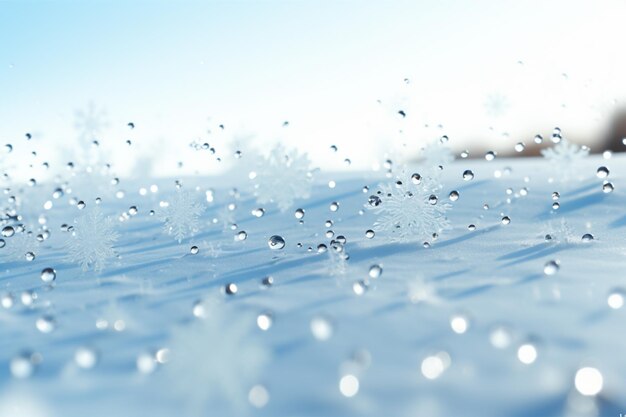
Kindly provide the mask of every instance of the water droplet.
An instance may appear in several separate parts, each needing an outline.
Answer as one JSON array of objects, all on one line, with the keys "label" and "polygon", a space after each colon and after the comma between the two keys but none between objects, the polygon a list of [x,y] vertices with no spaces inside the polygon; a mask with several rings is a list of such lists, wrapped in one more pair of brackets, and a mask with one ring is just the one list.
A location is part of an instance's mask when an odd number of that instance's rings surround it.
[{"label": "water droplet", "polygon": [[352,288],[353,292],[358,296],[362,295],[366,292],[369,287],[368,283],[364,280],[358,280],[353,283]]},{"label": "water droplet", "polygon": [[460,153],[461,158],[465,159],[469,157],[469,151],[467,150],[465,150]]},{"label": "water droplet", "polygon": [[199,251],[199,250],[198,246],[193,246],[190,248],[190,252],[192,255],[196,255]]},{"label": "water droplet", "polygon": [[516,152],[523,152],[525,148],[525,147],[524,143],[520,142],[518,142],[515,146],[514,148]]},{"label": "water droplet", "polygon": [[253,386],[250,390],[248,394],[248,400],[252,406],[260,409],[266,406],[269,401],[269,393],[267,389],[262,385],[258,384]]},{"label": "water droplet", "polygon": [[12,237],[15,233],[15,229],[11,226],[6,226],[2,229],[2,233],[1,231],[3,237]]},{"label": "water droplet", "polygon": [[435,355],[429,356],[424,359],[421,364],[421,371],[423,376],[428,379],[433,380],[439,378],[446,369],[450,363],[450,359],[449,355],[445,352],[440,352]]},{"label": "water droplet", "polygon": [[36,362],[33,361],[33,355],[29,353],[25,352],[12,358],[10,364],[10,369],[11,373],[14,378],[23,379],[30,377],[33,373],[35,369]]},{"label": "water droplet", "polygon": [[552,200],[556,201],[557,200],[561,197],[560,196],[559,192],[556,192],[556,191],[552,193]]},{"label": "water droplet", "polygon": [[417,185],[421,183],[422,179],[421,175],[417,173],[415,173],[411,175],[411,180],[413,184]]},{"label": "water droplet", "polygon": [[47,267],[49,268],[44,268],[41,272],[41,280],[44,282],[49,283],[55,280],[56,278],[56,271],[52,268]]},{"label": "water droplet", "polygon": [[272,276],[267,276],[262,279],[261,283],[264,288],[268,288],[272,286],[274,284],[274,280]]},{"label": "water droplet", "polygon": [[534,138],[534,142],[537,144],[539,144],[543,143],[543,139],[542,135],[537,134]]},{"label": "water droplet", "polygon": [[75,362],[80,368],[85,369],[92,369],[96,365],[98,360],[98,356],[95,350],[91,348],[87,347],[81,347],[76,350],[74,357]]},{"label": "water droplet", "polygon": [[269,246],[271,250],[280,250],[284,248],[285,246],[285,241],[281,236],[277,235],[274,235],[269,238],[268,243]]},{"label": "water droplet", "polygon": [[603,387],[603,377],[601,373],[598,369],[591,367],[583,367],[576,372],[574,384],[579,393],[585,396],[594,396],[600,393]]},{"label": "water droplet", "polygon": [[332,202],[330,205],[330,211],[335,212],[339,209],[339,203],[337,202]]},{"label": "water droplet", "polygon": [[375,232],[372,230],[370,229],[365,232],[365,234],[366,238],[371,239],[375,237]]},{"label": "water droplet", "polygon": [[86,205],[84,201],[79,201],[77,204],[77,208],[82,210],[83,209],[87,206]]},{"label": "water droplet", "polygon": [[6,241],[4,239],[0,239],[0,248],[4,248],[6,245]]},{"label": "water droplet", "polygon": [[359,380],[356,376],[351,374],[346,375],[342,376],[339,382],[339,389],[342,395],[348,398],[354,397],[358,393],[359,389]]},{"label": "water droplet", "polygon": [[51,333],[56,327],[56,323],[53,317],[48,315],[44,315],[36,320],[36,327],[40,332],[45,333]]},{"label": "water droplet", "polygon": [[470,231],[474,231],[476,228],[477,227],[473,224],[469,224],[471,225],[468,225],[468,230]]},{"label": "water droplet", "polygon": [[470,170],[465,170],[463,173],[463,178],[465,181],[469,181],[473,179],[474,177],[474,173]]},{"label": "water droplet", "polygon": [[265,312],[260,314],[257,317],[257,325],[261,330],[266,331],[271,327],[273,323],[273,319],[271,313]]},{"label": "water droplet", "polygon": [[251,214],[255,217],[259,218],[264,216],[265,212],[266,211],[262,208],[256,208],[251,211]]},{"label": "water droplet", "polygon": [[623,307],[626,296],[626,291],[621,288],[615,288],[610,291],[607,300],[609,307],[613,309],[619,309]]},{"label": "water droplet", "polygon": [[247,232],[245,231],[239,231],[236,236],[237,240],[240,241],[245,241],[247,238]]},{"label": "water droplet", "polygon": [[548,276],[555,275],[559,270],[560,269],[559,262],[555,260],[551,260],[547,262],[546,262],[543,270],[544,274]]},{"label": "water droplet", "polygon": [[369,276],[374,279],[380,277],[382,274],[383,270],[380,264],[375,264],[369,267]]},{"label": "water droplet", "polygon": [[237,293],[238,289],[237,285],[234,283],[229,283],[224,286],[224,292],[228,295],[234,295]]},{"label": "water droplet", "polygon": [[139,372],[143,374],[149,374],[153,373],[156,369],[157,363],[156,359],[153,354],[147,353],[141,353],[136,360],[136,365]]},{"label": "water droplet", "polygon": [[305,214],[305,210],[301,208],[296,209],[296,210],[294,214],[296,219],[300,219],[304,218]]},{"label": "water droplet", "polygon": [[368,199],[369,206],[376,207],[382,203],[382,201],[379,197],[375,195],[371,195]]},{"label": "water droplet", "polygon": [[332,145],[331,144],[330,149],[332,152],[337,152],[338,148],[336,145]]},{"label": "water droplet", "polygon": [[436,195],[432,194],[431,194],[428,199],[429,204],[434,205],[436,205],[438,201],[438,197]]},{"label": "water droplet", "polygon": [[36,255],[32,252],[28,251],[30,252],[26,252],[25,256],[26,260],[30,262],[34,260],[36,257]]},{"label": "water droplet", "polygon": [[319,244],[317,247],[317,252],[319,253],[323,253],[327,252],[328,249],[326,245],[324,244]]},{"label": "water droplet", "polygon": [[583,235],[581,239],[583,243],[584,242],[590,242],[594,240],[594,236],[592,234],[588,233],[587,233]]},{"label": "water droplet", "polygon": [[609,170],[608,168],[604,166],[600,166],[597,170],[596,174],[598,178],[606,178],[609,174]]},{"label": "water droplet", "polygon": [[503,225],[507,225],[510,224],[511,221],[509,217],[507,216],[503,216],[501,220],[501,222]]},{"label": "water droplet", "polygon": [[554,202],[552,205],[552,209],[554,210],[558,210],[560,207],[560,203],[558,202]]},{"label": "water droplet", "polygon": [[464,315],[460,314],[456,314],[451,317],[450,321],[450,325],[453,331],[458,334],[463,334],[468,330],[469,326],[469,322],[468,318]]},{"label": "water droplet", "polygon": [[323,341],[329,340],[333,333],[333,326],[331,322],[327,318],[320,316],[316,316],[311,320],[310,325],[310,329],[316,340]]},{"label": "water droplet", "polygon": [[0,304],[3,308],[8,309],[12,308],[14,304],[14,298],[12,294],[8,293],[4,293],[0,298]]},{"label": "water droplet", "polygon": [[534,363],[538,355],[536,347],[530,343],[526,343],[521,345],[518,349],[517,354],[519,361],[527,365]]},{"label": "water droplet", "polygon": [[605,193],[610,193],[614,191],[614,187],[612,183],[611,182],[607,182],[603,184],[602,191]]},{"label": "water droplet", "polygon": [[459,195],[458,191],[454,190],[449,193],[449,197],[450,201],[457,201],[459,197]]},{"label": "water droplet", "polygon": [[485,155],[485,159],[488,161],[490,161],[494,160],[497,154],[493,151],[488,151]]}]

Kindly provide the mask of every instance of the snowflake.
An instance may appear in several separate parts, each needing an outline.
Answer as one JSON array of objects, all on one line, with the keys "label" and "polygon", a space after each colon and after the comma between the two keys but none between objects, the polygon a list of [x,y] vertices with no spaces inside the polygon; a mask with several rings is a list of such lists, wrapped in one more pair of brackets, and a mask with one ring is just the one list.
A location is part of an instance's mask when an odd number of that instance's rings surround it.
[{"label": "snowflake", "polygon": [[199,225],[199,217],[204,212],[205,208],[198,200],[194,194],[190,192],[178,189],[167,205],[161,212],[161,218],[164,222],[164,227],[166,232],[174,237],[180,243],[182,239],[197,232]]},{"label": "snowflake", "polygon": [[214,299],[210,299],[202,303],[202,313],[197,320],[187,326],[176,329],[171,336],[170,341],[171,360],[164,372],[166,381],[175,381],[172,385],[176,390],[172,393],[181,399],[189,408],[188,413],[194,415],[207,415],[209,410],[224,409],[231,409],[234,414],[243,414],[249,390],[256,384],[263,367],[269,359],[269,351],[259,343],[257,336],[261,331],[255,327],[255,317],[244,313]]},{"label": "snowflake", "polygon": [[285,211],[291,207],[296,199],[304,199],[309,198],[311,191],[311,176],[310,161],[305,154],[300,154],[293,150],[287,152],[283,146],[279,145],[272,150],[270,154],[257,169],[254,179],[255,194],[258,204],[275,203],[281,211]]},{"label": "snowflake", "polygon": [[93,102],[89,102],[87,106],[84,110],[79,110],[75,111],[75,119],[74,126],[78,133],[80,142],[90,142],[96,139],[99,134],[108,126],[108,122],[106,120],[106,111],[96,106]]},{"label": "snowflake", "polygon": [[585,146],[579,146],[563,138],[556,144],[552,147],[541,151],[542,155],[549,160],[551,168],[557,173],[562,181],[567,181],[573,177],[579,169],[578,165],[589,153],[589,148]]},{"label": "snowflake", "polygon": [[375,212],[378,216],[374,224],[374,230],[389,233],[392,240],[399,241],[423,240],[427,241],[435,237],[445,229],[449,227],[449,222],[445,214],[452,206],[448,203],[440,201],[436,194],[441,190],[441,185],[431,178],[422,176],[420,184],[414,184],[410,181],[398,181],[392,184],[381,184],[376,194],[371,196],[366,207]]},{"label": "snowflake", "polygon": [[453,153],[450,148],[446,144],[446,140],[439,139],[432,142],[421,148],[420,157],[428,169],[436,169],[435,172],[440,171],[439,167],[443,167],[454,161],[455,158]]},{"label": "snowflake", "polygon": [[74,225],[69,239],[67,243],[68,259],[72,262],[80,264],[84,272],[92,267],[94,271],[102,271],[106,262],[115,256],[115,252],[113,248],[119,237],[118,233],[115,231],[113,218],[104,216],[98,206],[95,206],[80,217],[74,221]]},{"label": "snowflake", "polygon": [[510,105],[509,101],[506,96],[498,93],[494,93],[487,96],[484,103],[485,110],[488,115],[496,118],[500,117],[504,115],[508,112]]}]

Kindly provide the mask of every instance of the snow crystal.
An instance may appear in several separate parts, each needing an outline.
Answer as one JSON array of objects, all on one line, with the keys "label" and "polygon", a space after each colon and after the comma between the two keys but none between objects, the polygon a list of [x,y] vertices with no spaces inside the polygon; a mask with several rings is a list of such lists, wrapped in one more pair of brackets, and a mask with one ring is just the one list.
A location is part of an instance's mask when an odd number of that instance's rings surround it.
[{"label": "snow crystal", "polygon": [[277,145],[271,152],[268,157],[261,162],[253,179],[255,195],[259,204],[275,203],[283,213],[291,207],[296,199],[305,199],[310,197],[311,189],[311,174],[310,161],[306,154],[300,154],[295,150],[287,151],[283,146]]},{"label": "snow crystal", "polygon": [[108,217],[103,214],[98,206],[94,206],[80,217],[75,219],[73,228],[67,243],[68,258],[71,262],[80,264],[84,272],[91,268],[96,271],[102,271],[107,261],[115,256],[115,252],[113,248],[118,239],[118,234],[115,230],[112,217]]},{"label": "snow crystal", "polygon": [[167,206],[162,209],[161,214],[161,218],[164,223],[164,228],[167,233],[173,236],[180,243],[184,238],[194,234],[198,230],[200,225],[199,220],[200,215],[204,212],[205,208],[199,201],[193,193],[178,188],[176,192],[169,202]]},{"label": "snow crystal", "polygon": [[550,166],[557,176],[562,181],[567,181],[573,178],[579,169],[579,164],[589,153],[589,148],[580,146],[570,142],[564,138],[560,140],[561,141],[550,148],[541,151],[542,155],[550,162]]},{"label": "snow crystal", "polygon": [[207,409],[226,408],[240,414],[245,410],[245,402],[250,388],[256,384],[263,367],[269,359],[269,352],[259,343],[255,317],[232,310],[227,304],[218,302],[215,298],[202,302],[204,314],[191,324],[177,329],[172,332],[170,345],[171,359],[164,372],[167,383],[172,383],[173,395],[183,400],[192,415],[206,415]]},{"label": "snow crystal", "polygon": [[376,231],[384,232],[391,240],[402,241],[422,240],[427,241],[433,238],[433,234],[438,234],[450,226],[446,213],[452,206],[438,199],[436,194],[441,190],[441,185],[431,178],[423,177],[421,184],[412,184],[410,180],[384,184],[379,185],[377,195],[380,199],[380,204],[369,204],[365,206],[377,214],[377,218],[373,226]]}]

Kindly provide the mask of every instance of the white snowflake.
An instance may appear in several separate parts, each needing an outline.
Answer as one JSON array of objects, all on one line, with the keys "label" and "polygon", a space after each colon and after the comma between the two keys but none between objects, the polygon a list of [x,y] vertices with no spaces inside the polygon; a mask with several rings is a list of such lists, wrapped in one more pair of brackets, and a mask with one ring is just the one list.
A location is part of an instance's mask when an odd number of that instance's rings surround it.
[{"label": "white snowflake", "polygon": [[164,373],[166,379],[171,382],[175,390],[173,394],[188,406],[188,414],[205,416],[210,410],[229,409],[235,414],[243,414],[246,410],[246,404],[249,390],[256,384],[263,368],[270,356],[268,351],[257,338],[261,330],[255,327],[255,316],[244,313],[216,300],[207,300],[202,305],[203,314],[199,314],[199,318],[187,326],[176,329],[171,336],[169,345],[171,356]]},{"label": "white snowflake", "polygon": [[67,243],[68,259],[72,262],[80,264],[84,272],[91,268],[96,271],[102,271],[107,261],[115,256],[114,246],[117,241],[119,236],[114,227],[114,221],[112,217],[108,217],[103,214],[98,206],[94,206],[92,209],[87,208],[85,213],[74,221],[74,225]]},{"label": "white snowflake", "polygon": [[283,146],[279,145],[272,150],[270,154],[259,166],[253,179],[255,194],[258,204],[275,203],[282,212],[289,209],[296,199],[305,199],[310,197],[311,189],[311,174],[310,161],[306,154],[300,154],[295,150],[287,151]]},{"label": "white snowflake", "polygon": [[205,208],[199,201],[193,193],[183,190],[179,188],[169,202],[167,206],[162,209],[161,214],[161,218],[164,222],[164,228],[166,232],[171,235],[180,242],[186,237],[192,235],[198,231],[200,224],[199,219],[200,215],[204,212]]},{"label": "white snowflake", "polygon": [[439,139],[431,142],[422,148],[419,156],[425,167],[436,172],[442,170],[438,167],[444,167],[456,159],[450,147],[446,145],[446,140]]},{"label": "white snowflake", "polygon": [[422,177],[420,184],[413,184],[411,180],[379,185],[379,190],[370,197],[366,207],[377,214],[377,218],[374,224],[374,229],[384,233],[388,233],[391,240],[400,241],[407,241],[418,240],[429,241],[449,227],[449,221],[446,216],[446,212],[451,208],[450,204],[439,199],[437,195],[441,190],[441,185],[433,179],[428,177]]},{"label": "white snowflake", "polygon": [[589,153],[589,148],[585,146],[580,146],[570,142],[564,138],[560,140],[561,141],[550,148],[541,151],[542,155],[550,162],[550,166],[555,172],[561,181],[567,181],[573,178],[579,169],[579,164]]},{"label": "white snowflake", "polygon": [[87,106],[84,110],[79,110],[75,111],[75,119],[74,126],[78,133],[79,139],[82,143],[90,142],[97,139],[98,135],[109,125],[106,119],[106,111],[103,109],[96,106],[94,102],[89,102]]}]

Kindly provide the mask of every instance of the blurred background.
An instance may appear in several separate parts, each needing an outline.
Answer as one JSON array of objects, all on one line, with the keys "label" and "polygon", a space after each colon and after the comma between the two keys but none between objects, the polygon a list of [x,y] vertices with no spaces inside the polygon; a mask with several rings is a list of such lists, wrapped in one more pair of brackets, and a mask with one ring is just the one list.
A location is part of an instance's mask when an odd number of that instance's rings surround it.
[{"label": "blurred background", "polygon": [[[387,157],[412,160],[423,145],[446,134],[456,153],[466,149],[476,158],[493,149],[501,157],[538,155],[533,138],[538,134],[549,137],[557,125],[571,141],[590,146],[593,152],[625,150],[626,124],[626,55],[624,51],[626,2],[620,1],[401,1],[69,1],[0,1],[0,144],[11,144],[0,151],[1,170],[15,178],[52,175],[69,163],[98,165],[110,162],[118,175],[163,175],[216,172],[234,166],[234,152],[264,151],[278,140],[309,153],[315,164],[325,169],[346,169],[345,158],[351,159],[350,170],[374,167]],[[513,151],[518,141],[527,145],[523,153]],[[336,154],[329,151],[331,144],[338,147]]]}]

